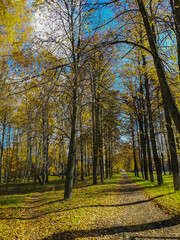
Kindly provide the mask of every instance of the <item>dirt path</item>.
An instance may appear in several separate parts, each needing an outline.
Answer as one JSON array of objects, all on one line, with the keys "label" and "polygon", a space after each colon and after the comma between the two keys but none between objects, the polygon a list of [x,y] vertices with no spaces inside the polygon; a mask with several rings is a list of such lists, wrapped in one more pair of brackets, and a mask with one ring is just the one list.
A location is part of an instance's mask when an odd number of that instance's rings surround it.
[{"label": "dirt path", "polygon": [[[114,227],[121,229],[121,226],[124,227],[124,239],[138,240],[143,239],[141,240],[150,239],[180,239],[180,220],[176,217],[171,217],[158,207],[152,200],[147,198],[144,194],[142,189],[135,184],[130,181],[127,175],[124,174],[123,179],[120,184],[120,203],[122,206],[121,212],[117,221],[117,225]],[[128,228],[126,223],[126,228],[123,223],[128,221],[130,226]],[[122,233],[120,233],[119,237],[122,237]],[[118,236],[117,237],[113,239],[118,239]]]},{"label": "dirt path", "polygon": [[100,228],[95,227],[90,230],[80,230],[66,231],[62,233],[54,234],[43,240],[47,240],[58,239],[70,240],[77,239],[96,239],[137,240],[162,239],[170,240],[173,239],[180,239],[180,219],[176,217],[172,217],[159,208],[152,200],[147,198],[143,193],[142,189],[130,181],[128,177],[124,174],[123,178],[120,183],[119,190],[119,205],[117,206],[118,216],[115,222],[109,222],[106,227]]}]

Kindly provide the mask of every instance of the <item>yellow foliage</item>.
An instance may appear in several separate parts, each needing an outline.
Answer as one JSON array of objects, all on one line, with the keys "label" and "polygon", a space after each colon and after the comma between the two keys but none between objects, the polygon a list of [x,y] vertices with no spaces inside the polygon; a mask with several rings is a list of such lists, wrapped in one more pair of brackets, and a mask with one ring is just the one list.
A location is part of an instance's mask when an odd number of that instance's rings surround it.
[{"label": "yellow foliage", "polygon": [[0,1],[0,18],[1,32],[0,36],[1,48],[0,46],[1,55],[4,55],[11,51],[15,50],[20,47],[18,45],[23,37],[24,41],[28,37],[27,30],[29,33],[29,28],[28,24],[30,20],[30,13],[27,8],[27,5],[25,0],[17,0],[15,1],[11,0],[5,1]]}]

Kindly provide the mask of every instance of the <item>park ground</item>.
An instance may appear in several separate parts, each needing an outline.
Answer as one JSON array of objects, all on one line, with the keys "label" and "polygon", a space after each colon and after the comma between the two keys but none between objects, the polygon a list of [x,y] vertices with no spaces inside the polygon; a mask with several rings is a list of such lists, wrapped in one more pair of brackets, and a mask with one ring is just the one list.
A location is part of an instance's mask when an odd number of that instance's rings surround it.
[{"label": "park ground", "polygon": [[168,240],[173,239],[180,239],[180,190],[174,193],[173,189],[172,176],[167,175],[163,176],[164,180],[164,184],[160,187],[155,183],[151,183],[140,178],[135,178],[132,173],[128,175],[125,172],[121,175],[115,175],[111,178],[104,181],[104,183],[99,182],[96,186],[92,186],[92,178],[83,182],[79,182],[74,185],[73,196],[71,200],[63,201],[64,181],[56,177],[51,177],[50,182],[45,186],[40,186],[33,183],[15,184],[9,184],[8,186],[0,185],[0,239],[36,240],[37,239],[45,240],[62,239],[68,240],[87,239],[119,239],[128,240],[164,239]]}]

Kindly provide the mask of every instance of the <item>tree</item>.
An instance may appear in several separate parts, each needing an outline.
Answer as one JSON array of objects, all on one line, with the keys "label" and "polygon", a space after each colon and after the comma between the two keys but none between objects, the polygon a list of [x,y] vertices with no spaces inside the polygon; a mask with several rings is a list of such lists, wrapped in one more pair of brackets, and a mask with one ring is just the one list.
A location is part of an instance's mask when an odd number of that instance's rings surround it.
[{"label": "tree", "polygon": [[157,49],[155,37],[155,33],[150,25],[149,18],[147,12],[145,8],[144,3],[142,0],[137,0],[139,7],[140,12],[142,16],[148,39],[154,61],[161,89],[163,101],[164,101],[164,105],[167,105],[175,124],[178,131],[180,134],[180,113],[169,86],[166,75],[163,63],[161,59]]}]

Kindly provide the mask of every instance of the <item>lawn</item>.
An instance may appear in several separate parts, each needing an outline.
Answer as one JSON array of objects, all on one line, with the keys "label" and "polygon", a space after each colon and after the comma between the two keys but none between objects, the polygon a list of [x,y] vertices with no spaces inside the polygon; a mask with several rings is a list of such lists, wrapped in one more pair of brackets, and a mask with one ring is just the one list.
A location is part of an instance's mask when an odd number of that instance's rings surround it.
[{"label": "lawn", "polygon": [[156,175],[154,175],[155,179],[155,182],[153,183],[149,181],[144,180],[140,177],[136,177],[135,178],[134,173],[128,173],[132,180],[144,188],[145,192],[148,196],[150,198],[154,199],[155,202],[161,207],[168,212],[174,215],[180,215],[180,190],[174,192],[173,182],[173,178],[172,175],[166,174],[167,175],[163,175],[163,184],[160,186],[157,185],[157,180]]},{"label": "lawn", "polygon": [[[117,207],[119,200],[119,196],[117,191],[120,175],[115,175],[110,179],[105,180],[104,183],[99,182],[96,186],[92,185],[92,179],[85,180],[84,182],[79,182],[74,185],[73,195],[71,200],[65,201],[63,200],[64,188],[64,182],[57,177],[50,178],[50,182],[44,186],[39,186],[32,183],[28,184],[26,183],[18,185],[10,185],[7,192],[3,191],[3,186],[0,186],[0,190],[1,194],[0,199],[0,239],[43,239],[56,233],[61,233],[64,231],[76,231],[90,230],[93,228],[106,226],[109,220],[109,224],[113,224],[118,214]],[[55,187],[55,192],[53,187]]]}]

